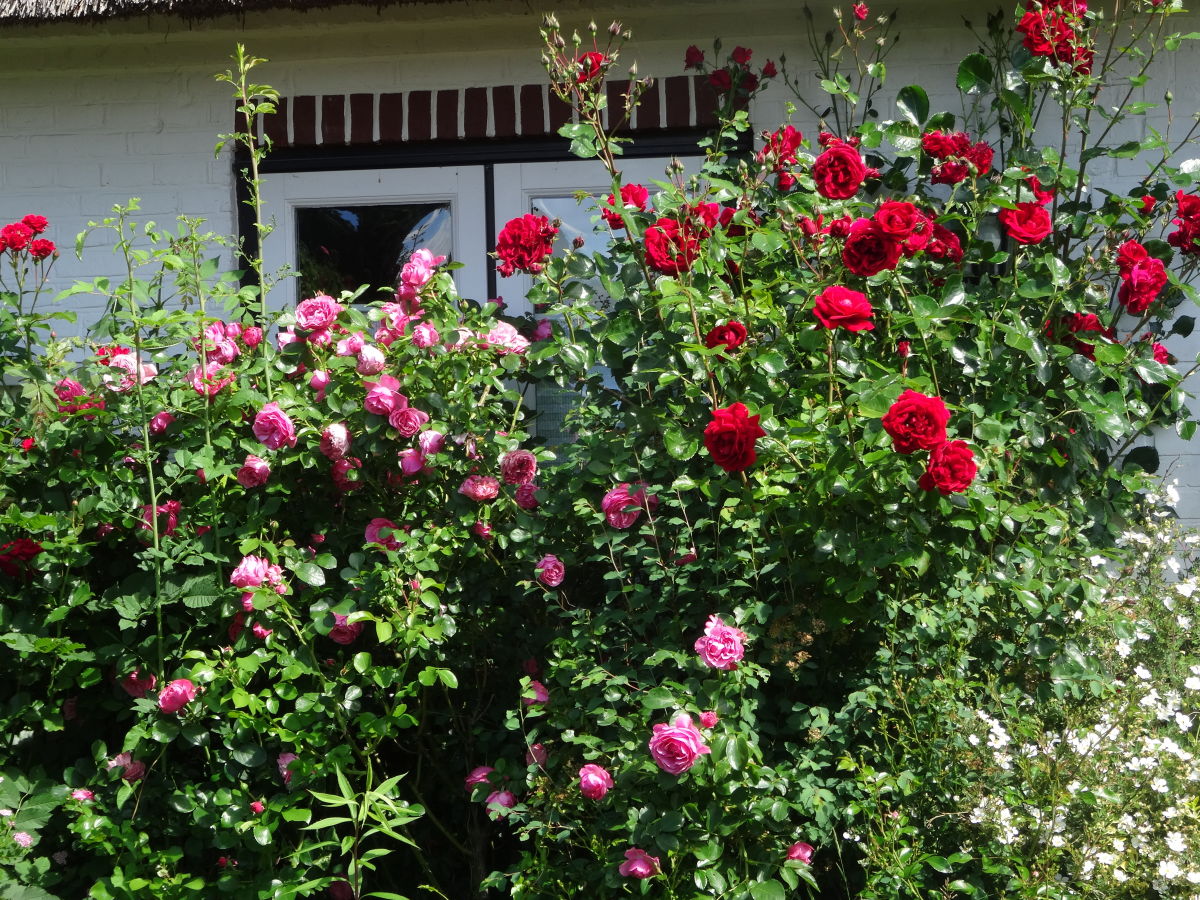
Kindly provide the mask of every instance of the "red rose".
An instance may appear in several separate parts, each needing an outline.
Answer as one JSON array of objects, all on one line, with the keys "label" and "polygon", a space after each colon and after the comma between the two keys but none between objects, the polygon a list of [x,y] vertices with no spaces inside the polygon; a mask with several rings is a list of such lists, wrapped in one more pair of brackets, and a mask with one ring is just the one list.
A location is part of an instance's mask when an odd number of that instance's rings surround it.
[{"label": "red rose", "polygon": [[788,125],[777,130],[769,136],[765,145],[757,152],[757,161],[761,163],[770,161],[774,162],[777,170],[784,165],[797,162],[796,153],[801,145],[803,138],[802,134],[792,126]]},{"label": "red rose", "polygon": [[1154,341],[1152,348],[1153,359],[1157,362],[1163,365],[1170,365],[1172,360],[1171,354],[1163,344]]},{"label": "red rose", "polygon": [[948,160],[934,166],[931,172],[931,183],[952,185],[960,183],[970,175],[970,169],[967,163],[959,160]]},{"label": "red rose", "polygon": [[993,149],[985,142],[977,142],[962,156],[974,167],[976,176],[982,176],[990,171],[994,155]]},{"label": "red rose", "polygon": [[731,58],[733,62],[743,67],[748,65],[751,59],[753,50],[739,46],[731,52]]},{"label": "red rose", "polygon": [[28,538],[19,538],[0,546],[0,572],[15,578],[27,573],[26,567],[31,569],[33,560],[45,550],[40,543]]},{"label": "red rose", "polygon": [[852,273],[865,277],[874,275],[881,271],[894,268],[900,259],[901,251],[901,244],[883,231],[875,221],[867,219],[858,219],[851,224],[842,251],[842,261]]},{"label": "red rose", "polygon": [[43,216],[35,214],[30,214],[23,217],[21,222],[31,230],[35,236],[44,232],[48,224],[48,220]]},{"label": "red rose", "polygon": [[699,49],[696,45],[691,45],[685,50],[684,69],[699,69],[704,61],[704,52]]},{"label": "red rose", "polygon": [[36,259],[44,259],[50,256],[56,252],[56,246],[52,241],[45,239],[35,239],[30,243],[29,248],[30,256]]},{"label": "red rose", "polygon": [[732,88],[732,81],[730,73],[727,69],[722,68],[713,71],[709,76],[709,85],[718,93],[728,93]]},{"label": "red rose", "polygon": [[711,349],[723,344],[727,350],[734,350],[745,342],[748,332],[744,325],[736,321],[731,321],[725,324],[715,327],[706,335],[705,342],[706,346]]},{"label": "red rose", "polygon": [[756,461],[755,441],[766,434],[759,425],[759,415],[749,416],[747,409],[741,402],[735,402],[730,407],[713,410],[712,420],[705,429],[704,436],[705,445],[716,464],[728,472],[741,472]]},{"label": "red rose", "polygon": [[866,3],[860,3],[853,4],[852,10],[855,17],[858,21],[864,21],[869,14],[869,9]]},{"label": "red rose", "polygon": [[762,77],[767,79],[775,77],[778,73],[775,63],[769,59],[763,67],[762,72]]},{"label": "red rose", "polygon": [[925,491],[936,489],[944,495],[965,491],[973,481],[977,473],[977,468],[972,451],[965,441],[957,440],[941,444],[931,451],[926,471],[920,478],[918,484]]},{"label": "red rose", "polygon": [[[1025,180],[1024,187],[1028,189],[1032,194],[1035,202],[1044,206],[1051,204],[1055,197],[1055,191],[1045,189],[1036,175],[1031,174]],[[1018,196],[1023,193],[1023,189],[1019,192]]]},{"label": "red rose", "polygon": [[497,238],[496,253],[500,261],[498,270],[502,277],[509,277],[519,270],[536,274],[543,268],[542,261],[553,252],[553,240],[558,232],[545,216],[526,215],[508,221]]},{"label": "red rose", "polygon": [[1040,242],[1052,232],[1052,224],[1050,213],[1042,206],[1035,202],[1025,202],[1017,205],[1017,209],[1000,209],[999,219],[1012,239],[1021,244],[1035,244]]},{"label": "red rose", "polygon": [[644,236],[647,261],[650,267],[663,274],[676,275],[689,269],[696,259],[698,252],[698,240],[690,223],[682,225],[674,219],[660,218],[651,226],[646,229]]},{"label": "red rose", "polygon": [[1123,281],[1117,297],[1130,314],[1139,315],[1145,312],[1154,301],[1167,281],[1167,275],[1164,264],[1161,260],[1147,256],[1133,264],[1122,277]]},{"label": "red rose", "polygon": [[873,330],[874,325],[871,319],[873,310],[866,296],[862,293],[837,285],[828,287],[815,298],[814,313],[824,328],[831,329],[840,327],[852,332]]},{"label": "red rose", "polygon": [[857,148],[847,142],[835,139],[826,150],[819,155],[814,163],[812,171],[817,190],[823,196],[830,199],[846,199],[853,196],[867,176],[867,169]]},{"label": "red rose", "polygon": [[0,235],[8,249],[14,252],[21,251],[28,245],[34,234],[33,230],[27,225],[18,222],[5,225],[0,231]]},{"label": "red rose", "polygon": [[947,441],[946,426],[949,420],[949,411],[940,397],[933,397],[911,390],[905,390],[893,404],[881,420],[885,431],[892,437],[895,451],[908,455],[919,449],[932,449]]},{"label": "red rose", "polygon": [[610,61],[604,53],[597,51],[593,51],[582,54],[576,61],[579,69],[576,81],[581,84],[586,83],[598,77]]},{"label": "red rose", "polygon": [[[1044,327],[1044,333],[1048,339],[1055,340],[1074,349],[1077,353],[1094,360],[1094,344],[1085,342],[1074,336],[1081,333],[1097,333],[1111,340],[1115,340],[1116,334],[1113,328],[1105,328],[1095,314],[1072,313],[1059,318],[1057,324],[1048,320]],[[1061,335],[1065,328],[1067,335]]]},{"label": "red rose", "polygon": [[[649,196],[648,191],[643,185],[637,184],[622,185],[620,192],[623,206],[625,210],[645,211]],[[620,213],[613,210],[616,205],[614,194],[609,194],[601,211],[603,218],[608,225],[615,230],[623,229],[625,225]]]},{"label": "red rose", "polygon": [[945,227],[937,223],[933,223],[932,235],[926,247],[926,254],[937,259],[959,262],[963,259],[963,252],[959,238]]},{"label": "red rose", "polygon": [[887,201],[882,204],[873,217],[876,223],[883,232],[897,240],[902,241],[911,236],[925,218],[913,203],[901,201]]}]

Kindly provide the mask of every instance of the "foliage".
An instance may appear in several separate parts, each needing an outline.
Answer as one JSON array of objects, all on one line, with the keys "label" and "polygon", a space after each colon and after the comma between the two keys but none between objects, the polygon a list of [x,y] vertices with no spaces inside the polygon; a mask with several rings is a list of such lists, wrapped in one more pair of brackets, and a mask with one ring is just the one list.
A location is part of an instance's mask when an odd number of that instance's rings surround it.
[{"label": "foliage", "polygon": [[[498,235],[499,272],[530,272],[540,322],[505,320],[497,303],[460,299],[445,261],[419,250],[405,263],[393,302],[317,296],[271,319],[257,247],[241,248],[260,290],[219,269],[202,223],[184,217],[173,230],[139,220],[135,202],[92,227],[110,234],[128,275],[78,284],[65,295],[100,295],[107,314],[86,341],[57,341],[34,302],[50,261],[6,243],[12,278],[0,321],[5,451],[0,513],[0,641],[16,660],[0,712],[6,765],[0,778],[0,893],[7,897],[465,896],[477,889],[521,897],[653,895],[672,898],[1180,896],[1193,875],[1180,848],[1197,845],[1192,709],[1191,563],[1175,560],[1180,586],[1159,577],[1172,544],[1148,495],[1158,459],[1140,440],[1156,427],[1196,430],[1163,335],[1189,331],[1200,205],[1169,133],[1117,145],[1113,128],[1150,107],[1128,101],[1156,57],[1190,37],[1167,32],[1176,3],[1136,3],[1112,18],[1068,1],[992,20],[957,75],[965,116],[932,111],[925,88],[902,87],[893,120],[880,120],[892,23],[856,3],[814,47],[828,100],[803,102],[836,129],[809,140],[785,124],[750,150],[748,102],[776,72],[740,46],[711,66],[693,46],[685,64],[710,76],[722,122],[698,174],[673,164],[660,184],[625,185],[619,169],[621,116],[604,115],[626,30],[567,37],[551,16],[542,29],[551,88],[578,111],[562,135],[612,175],[612,196],[593,199],[605,249],[555,248],[556,224],[528,214]],[[527,398],[541,385],[578,393],[567,436],[552,449],[529,439]],[[1149,156],[1149,174],[1128,194],[1090,188],[1089,162]],[[229,82],[247,119],[272,112],[275,92],[248,79],[258,60],[240,49]],[[263,151],[250,126],[223,139],[241,146],[260,238],[257,166]],[[648,86],[632,71],[625,115]],[[1058,147],[1039,140],[1055,115]]]}]

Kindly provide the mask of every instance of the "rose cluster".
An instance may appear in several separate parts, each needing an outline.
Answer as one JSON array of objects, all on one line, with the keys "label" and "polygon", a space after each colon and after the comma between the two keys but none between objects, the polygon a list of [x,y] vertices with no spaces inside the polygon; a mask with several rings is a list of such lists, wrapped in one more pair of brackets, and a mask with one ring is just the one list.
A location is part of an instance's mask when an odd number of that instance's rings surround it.
[{"label": "rose cluster", "polygon": [[1084,27],[1084,15],[1087,11],[1087,0],[1026,0],[1026,11],[1016,27],[1017,32],[1023,35],[1023,45],[1032,55],[1071,65],[1074,72],[1084,74],[1091,72],[1094,50],[1090,45]]},{"label": "rose cluster", "polygon": [[949,412],[942,399],[911,390],[905,390],[889,409],[882,421],[883,429],[892,437],[894,449],[901,454],[911,454],[919,450],[927,450],[930,454],[926,471],[919,479],[919,486],[926,491],[937,490],[944,495],[966,491],[978,472],[973,453],[966,441],[948,439],[946,428],[949,421]]},{"label": "rose cluster", "polygon": [[57,249],[54,243],[47,239],[36,237],[44,232],[48,225],[47,218],[37,214],[30,214],[25,216],[18,222],[9,223],[0,228],[0,253],[7,251],[14,256],[19,253],[27,252],[30,257],[38,262],[56,254]]}]

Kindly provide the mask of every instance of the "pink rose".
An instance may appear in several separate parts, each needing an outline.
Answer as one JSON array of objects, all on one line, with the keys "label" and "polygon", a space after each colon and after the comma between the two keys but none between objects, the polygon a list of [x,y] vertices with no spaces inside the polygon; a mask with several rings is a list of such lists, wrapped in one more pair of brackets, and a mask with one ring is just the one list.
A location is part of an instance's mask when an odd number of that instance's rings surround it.
[{"label": "pink rose", "polygon": [[357,356],[366,344],[364,336],[362,332],[355,332],[349,336],[338,341],[335,348],[335,355],[342,357]]},{"label": "pink rose", "polygon": [[274,632],[270,629],[268,629],[263,625],[257,622],[252,625],[251,630],[252,634],[259,640],[265,640]]},{"label": "pink rose", "polygon": [[431,323],[423,322],[414,327],[412,335],[412,343],[415,347],[422,348],[427,348],[436,345],[440,340],[440,336],[435,327]]},{"label": "pink rose", "polygon": [[265,805],[260,801],[253,801],[248,805],[254,814],[262,814],[265,809]]},{"label": "pink rose", "polygon": [[603,798],[614,783],[610,774],[601,766],[594,764],[586,764],[579,770],[580,786],[581,793],[588,799],[599,800]]},{"label": "pink rose", "polygon": [[125,766],[121,776],[123,780],[131,784],[141,780],[144,776],[146,771],[145,763],[139,760],[134,760]]},{"label": "pink rose", "polygon": [[718,723],[719,719],[718,714],[714,711],[705,711],[700,714],[700,722],[703,727],[711,729]]},{"label": "pink rose", "polygon": [[158,680],[154,674],[141,675],[139,669],[135,669],[121,680],[120,685],[132,698],[139,699],[144,697],[147,692],[154,689]]},{"label": "pink rose", "polygon": [[91,801],[94,797],[94,792],[88,789],[80,788],[71,792],[71,798],[77,801],[84,802]]},{"label": "pink rose", "polygon": [[810,844],[803,842],[795,842],[788,849],[786,858],[790,860],[797,860],[806,865],[810,865],[814,852],[814,848]]},{"label": "pink rose", "polygon": [[631,848],[625,852],[626,861],[620,864],[619,872],[622,876],[643,879],[652,877],[660,872],[660,859],[649,855],[646,851],[638,848]]},{"label": "pink rose", "polygon": [[425,456],[417,449],[407,448],[398,452],[398,456],[402,475],[411,476],[418,474],[426,469]]},{"label": "pink rose", "polygon": [[244,345],[249,348],[257,347],[262,342],[263,334],[261,329],[257,326],[249,326],[242,330],[240,337]]},{"label": "pink rose", "polygon": [[531,338],[533,342],[539,342],[549,339],[553,334],[553,323],[548,319],[542,319],[537,322]]},{"label": "pink rose", "polygon": [[274,402],[269,402],[259,411],[254,420],[252,428],[255,437],[268,449],[277,450],[284,446],[292,447],[296,446],[296,436],[292,419]]},{"label": "pink rose", "polygon": [[530,342],[525,338],[510,324],[503,322],[497,322],[487,334],[482,336],[487,345],[502,355],[511,354],[522,354],[528,350]]},{"label": "pink rose", "polygon": [[422,248],[413,252],[409,259],[402,268],[400,274],[400,284],[397,291],[397,299],[404,301],[410,301],[416,297],[422,287],[432,279],[436,267],[445,261],[445,256],[434,256],[428,249]]},{"label": "pink rose", "polygon": [[518,485],[515,494],[515,501],[520,508],[527,510],[531,510],[535,509],[540,505],[537,496],[538,486],[532,483]]},{"label": "pink rose", "polygon": [[319,447],[320,452],[331,460],[336,462],[346,456],[352,444],[352,437],[346,425],[342,423],[335,423],[328,426],[323,430]]},{"label": "pink rose", "polygon": [[222,374],[224,366],[217,362],[210,361],[203,368],[197,367],[190,372],[187,378],[188,382],[199,395],[203,396],[212,397],[225,387],[234,381],[235,373]]},{"label": "pink rose", "polygon": [[630,528],[640,516],[643,509],[653,510],[658,504],[657,498],[646,494],[644,487],[629,493],[630,484],[624,483],[606,493],[601,502],[601,508],[609,525],[614,528],[623,529]]},{"label": "pink rose", "polygon": [[485,540],[491,540],[493,536],[491,527],[488,523],[481,521],[476,521],[472,527],[472,532],[477,536]]},{"label": "pink rose", "polygon": [[329,373],[323,370],[314,370],[311,375],[309,381],[309,385],[316,393],[316,400],[319,402],[324,400],[326,389],[330,381]]},{"label": "pink rose", "polygon": [[292,773],[289,769],[290,764],[298,758],[296,754],[289,752],[281,752],[277,758],[277,766],[282,779],[285,785],[290,783],[292,777]]},{"label": "pink rose", "polygon": [[384,375],[376,382],[364,382],[367,393],[364,403],[364,408],[367,412],[387,417],[396,407],[403,408],[408,405],[407,397],[399,393],[400,384],[398,380],[388,375]]},{"label": "pink rose", "polygon": [[505,484],[520,485],[531,483],[536,476],[538,467],[537,460],[532,452],[522,449],[506,452],[500,459],[500,471]]},{"label": "pink rose", "polygon": [[382,351],[374,345],[365,345],[358,353],[358,363],[355,370],[361,375],[375,375],[381,372],[386,366],[386,360]]},{"label": "pink rose", "polygon": [[427,430],[422,432],[418,438],[418,445],[423,456],[428,456],[433,455],[441,451],[444,447],[445,437],[442,433],[432,430]]},{"label": "pink rose", "polygon": [[403,437],[412,437],[419,433],[421,427],[431,419],[428,414],[409,405],[402,408],[396,408],[392,410],[388,417],[389,424]]},{"label": "pink rose", "polygon": [[508,790],[501,790],[490,793],[485,801],[487,806],[489,819],[499,820],[507,816],[510,810],[516,803],[516,796]]},{"label": "pink rose", "polygon": [[170,714],[178,712],[196,697],[196,687],[189,679],[176,679],[167,684],[159,695],[158,704],[162,712]]},{"label": "pink rose", "polygon": [[236,479],[241,486],[250,489],[265,484],[270,474],[270,465],[260,457],[252,455],[247,455],[243,465],[236,473]]},{"label": "pink rose", "polygon": [[330,631],[328,636],[334,642],[344,646],[351,644],[358,638],[363,628],[363,622],[348,623],[348,615],[334,614],[335,625]]},{"label": "pink rose", "polygon": [[159,436],[165,433],[171,424],[175,421],[175,417],[169,412],[165,411],[161,411],[151,418],[149,425],[149,431],[151,435]]},{"label": "pink rose", "polygon": [[487,476],[471,475],[466,478],[457,491],[475,502],[482,502],[493,499],[498,495],[500,486],[497,479]]},{"label": "pink rose", "polygon": [[295,315],[297,327],[306,331],[318,331],[328,329],[345,308],[328,295],[320,294],[312,298],[304,300],[297,306]]},{"label": "pink rose", "polygon": [[537,580],[547,588],[557,588],[565,578],[565,568],[562,562],[555,556],[547,553],[537,564],[535,570]]},{"label": "pink rose", "polygon": [[698,639],[694,645],[696,651],[706,665],[721,670],[731,670],[737,668],[738,661],[742,659],[744,654],[743,642],[747,636],[739,629],[726,625],[719,616],[713,615],[707,620],[704,636]]},{"label": "pink rose", "polygon": [[550,697],[547,689],[543,683],[537,680],[531,680],[522,697],[522,702],[528,706],[542,706],[549,702]]},{"label": "pink rose", "polygon": [[662,770],[672,775],[680,775],[692,767],[700,756],[710,754],[710,749],[704,742],[703,736],[695,726],[690,716],[685,713],[679,713],[671,725],[657,724],[653,726],[653,733],[648,745],[653,760]]},{"label": "pink rose", "polygon": [[529,746],[526,755],[526,765],[536,765],[543,768],[549,756],[545,747],[542,743],[535,743]]},{"label": "pink rose", "polygon": [[344,493],[361,488],[363,484],[356,474],[353,478],[350,473],[362,468],[361,459],[347,456],[334,462],[331,474],[332,479],[338,490]]},{"label": "pink rose", "polygon": [[254,555],[246,555],[231,574],[230,581],[232,585],[243,589],[259,587],[266,582],[270,576],[272,566],[267,560]]},{"label": "pink rose", "polygon": [[476,784],[490,784],[490,776],[494,769],[489,766],[478,766],[469,773],[464,780],[466,790],[471,791]]},{"label": "pink rose", "polygon": [[394,536],[401,531],[395,522],[385,518],[373,518],[366,527],[364,535],[364,543],[380,545],[389,550],[396,551],[400,549],[402,543]]}]

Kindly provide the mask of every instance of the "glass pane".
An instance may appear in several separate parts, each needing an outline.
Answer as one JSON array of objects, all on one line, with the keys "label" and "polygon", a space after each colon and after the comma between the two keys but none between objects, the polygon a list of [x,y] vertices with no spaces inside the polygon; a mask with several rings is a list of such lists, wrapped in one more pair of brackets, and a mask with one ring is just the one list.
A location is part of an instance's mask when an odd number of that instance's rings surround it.
[{"label": "glass pane", "polygon": [[[557,244],[561,247],[569,246],[578,237],[584,238],[584,251],[607,245],[607,227],[599,222],[594,227],[591,220],[594,215],[593,205],[587,198],[580,204],[574,195],[537,197],[532,203],[532,213],[561,221]],[[565,428],[564,418],[579,402],[580,394],[575,391],[539,384],[536,395],[537,416],[534,432],[549,444],[558,444],[572,440],[574,436]],[[602,311],[611,308],[611,298],[604,292],[598,279],[593,279],[589,285],[595,292],[594,305]],[[617,387],[606,367],[598,366],[592,369],[592,374],[600,374],[607,387]]]},{"label": "glass pane", "polygon": [[450,205],[446,203],[315,207],[296,209],[298,296],[304,298],[323,292],[336,297],[343,290],[353,291],[363,284],[371,286],[364,299],[375,299],[381,287],[394,292],[401,268],[416,249],[423,248],[452,260],[452,237]]}]

